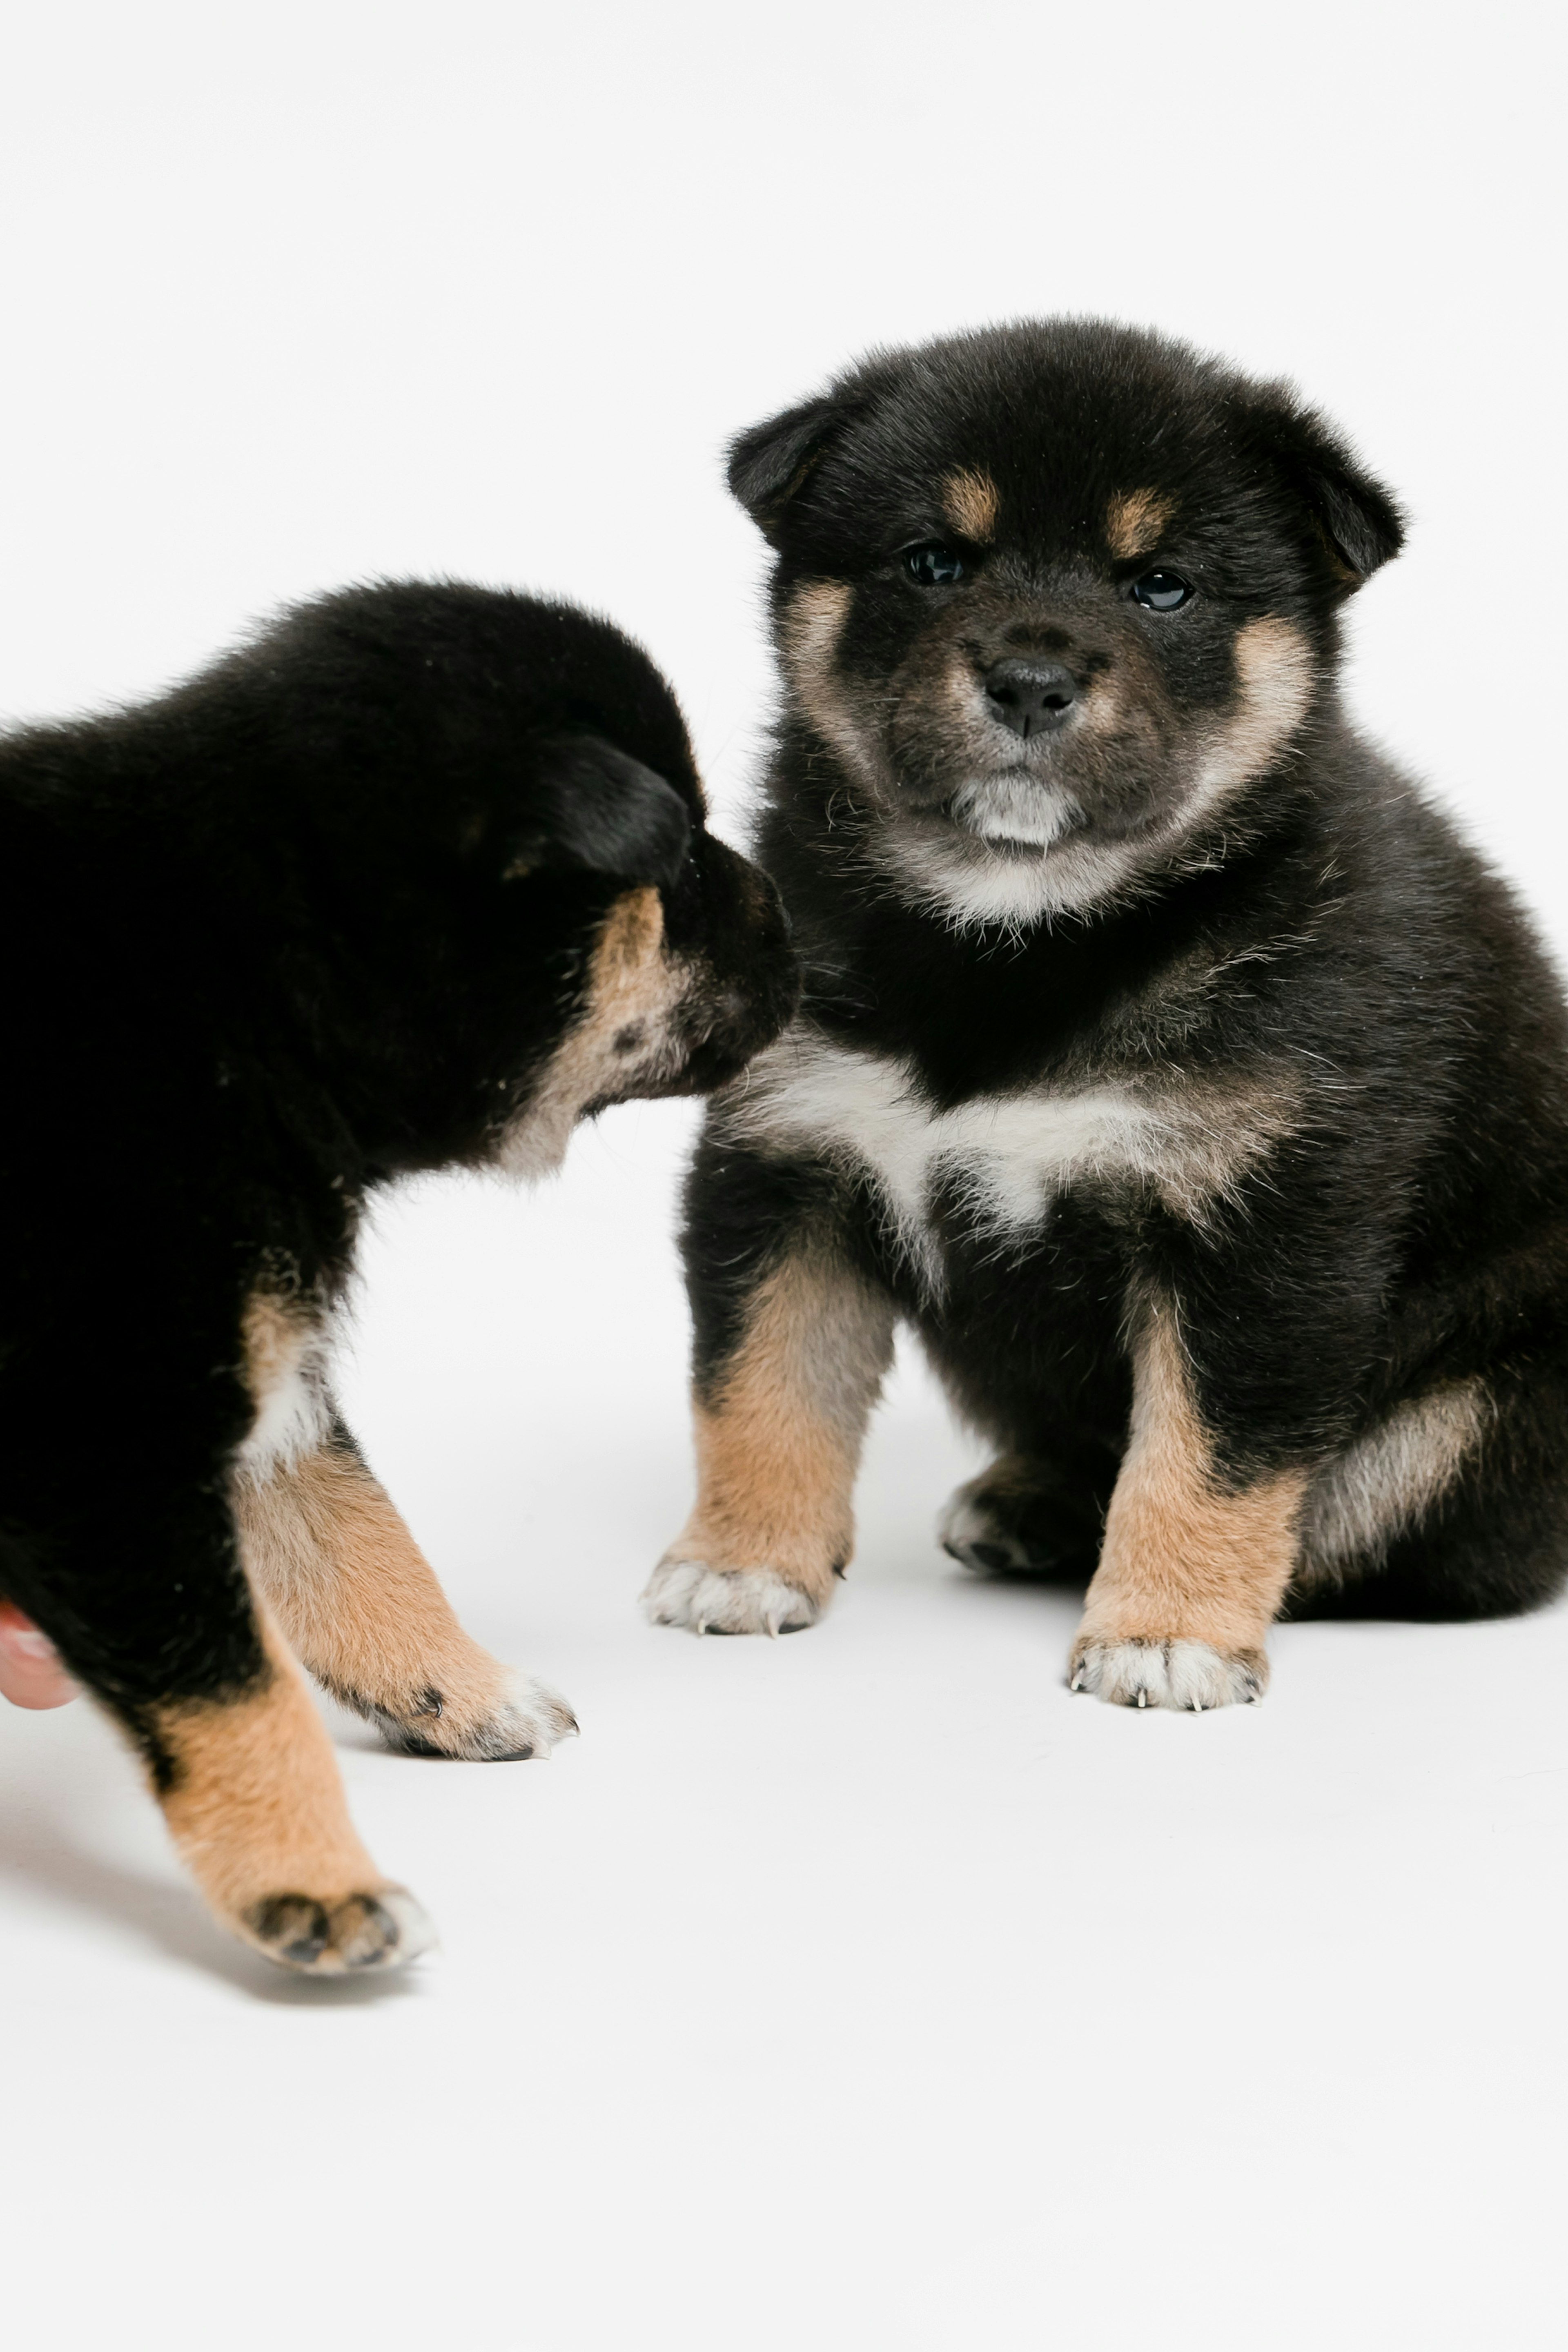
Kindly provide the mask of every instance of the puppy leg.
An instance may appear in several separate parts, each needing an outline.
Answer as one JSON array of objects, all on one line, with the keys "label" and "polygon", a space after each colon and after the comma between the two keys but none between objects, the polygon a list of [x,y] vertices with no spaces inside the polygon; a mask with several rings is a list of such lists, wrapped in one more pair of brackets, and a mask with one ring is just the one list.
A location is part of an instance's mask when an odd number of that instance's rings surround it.
[{"label": "puppy leg", "polygon": [[1116,1465],[1107,1448],[1095,1448],[1092,1461],[1022,1451],[1005,1454],[952,1494],[938,1518],[938,1538],[944,1549],[963,1565],[980,1575],[1029,1574],[1089,1580],[1099,1554]]},{"label": "puppy leg", "polygon": [[[144,1460],[120,1458],[118,1480],[89,1480],[36,1540],[16,1545],[28,1612],[49,1635],[73,1675],[125,1727],[141,1752],[173,1838],[216,1915],[237,1935],[283,1965],[320,1975],[393,1967],[413,1958],[433,1940],[428,1922],[414,1897],[377,1869],[351,1822],[333,1750],[303,1675],[265,1607],[255,1601],[241,1569],[233,1521],[221,1497],[191,1463],[165,1480]],[[106,1496],[121,1507],[111,1519]]]},{"label": "puppy leg", "polygon": [[1089,1588],[1070,1666],[1071,1685],[1122,1704],[1197,1709],[1258,1698],[1267,1685],[1266,1633],[1280,1607],[1293,1569],[1297,1523],[1308,1473],[1287,1468],[1237,1488],[1221,1481],[1193,1396],[1192,1382],[1172,1315],[1167,1307],[1149,1318],[1137,1352],[1131,1436],[1110,1506],[1101,1560]]},{"label": "puppy leg", "polygon": [[303,1458],[236,1479],[234,1503],[247,1570],[268,1600],[297,1656],[336,1698],[376,1724],[390,1747],[407,1754],[503,1761],[549,1754],[552,1743],[577,1729],[571,1709],[552,1691],[501,1664],[466,1634],[399,1514],[340,1422],[328,1443]]},{"label": "puppy leg", "polygon": [[316,1975],[399,1966],[428,1948],[434,1934],[416,1898],[376,1871],[348,1815],[335,1758],[304,1679],[274,1623],[258,1612],[264,1669],[245,1690],[214,1698],[168,1702],[139,1710],[135,1724],[170,1832],[216,1915],[237,1935],[282,1965]]},{"label": "puppy leg", "polygon": [[642,1599],[652,1621],[722,1633],[793,1632],[812,1624],[824,1612],[853,1548],[852,1489],[867,1421],[890,1360],[894,1316],[891,1301],[873,1287],[818,1234],[795,1234],[746,1296],[730,1344],[697,1381],[695,1413],[700,1492],[692,1515],[651,1579]]}]

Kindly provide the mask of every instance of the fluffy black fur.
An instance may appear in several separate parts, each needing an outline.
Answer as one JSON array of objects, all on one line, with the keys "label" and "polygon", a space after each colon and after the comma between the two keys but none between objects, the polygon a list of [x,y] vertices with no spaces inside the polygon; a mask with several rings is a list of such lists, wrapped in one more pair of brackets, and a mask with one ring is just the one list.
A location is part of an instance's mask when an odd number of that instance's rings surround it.
[{"label": "fluffy black fur", "polygon": [[[799,1250],[833,1257],[916,1327],[962,1412],[996,1442],[1005,1464],[950,1527],[952,1548],[974,1564],[1090,1571],[1128,1442],[1136,1336],[1152,1299],[1175,1317],[1218,1484],[1237,1495],[1289,1468],[1308,1474],[1289,1607],[1447,1616],[1520,1611],[1559,1591],[1568,1559],[1568,1036],[1559,983],[1518,901],[1438,812],[1348,723],[1336,685],[1344,600],[1401,542],[1399,511],[1332,430],[1292,396],[1148,333],[1071,321],[1022,325],[877,357],[733,445],[730,481],[776,549],[771,593],[787,682],[759,840],[802,950],[806,988],[797,1029],[710,1118],[690,1182],[686,1235],[700,1400],[716,1412],[768,1279]],[[950,1115],[1086,1097],[1101,1088],[1176,1120],[1200,1103],[1219,1171],[1211,1182],[1166,1181],[1157,1133],[1139,1161],[1109,1147],[1041,1183],[1031,1217],[983,1215],[984,1132]],[[918,1213],[896,1203],[854,1090],[891,1068],[898,1112],[935,1124]],[[1030,692],[1060,685],[1039,737],[1020,736],[1006,700],[1019,664]],[[1138,602],[1153,576],[1195,592],[1169,610]],[[1225,1129],[1250,1117],[1268,1131],[1256,1149]]]},{"label": "fluffy black fur", "polygon": [[626,1033],[624,1072],[599,1097],[697,1090],[733,1073],[788,1013],[794,971],[772,889],[705,829],[702,796],[675,698],[647,656],[609,625],[566,607],[472,587],[410,583],[345,592],[297,610],[195,678],[139,709],[16,734],[0,746],[0,928],[6,1123],[0,1186],[6,1244],[0,1273],[0,1591],[46,1629],[73,1672],[139,1736],[164,1771],[158,1726],[172,1703],[245,1693],[264,1669],[228,1500],[235,1458],[257,1415],[241,1344],[247,1307],[260,1296],[321,1318],[344,1286],[366,1194],[405,1172],[503,1160],[584,1007],[596,940],[627,888],[657,887],[680,999],[658,1039]]}]

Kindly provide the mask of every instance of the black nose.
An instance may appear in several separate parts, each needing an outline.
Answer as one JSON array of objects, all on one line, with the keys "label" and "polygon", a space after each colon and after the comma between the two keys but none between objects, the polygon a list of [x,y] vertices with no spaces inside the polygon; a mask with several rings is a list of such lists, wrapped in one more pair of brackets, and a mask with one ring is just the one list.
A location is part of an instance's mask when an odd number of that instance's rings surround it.
[{"label": "black nose", "polygon": [[1026,740],[1033,734],[1059,728],[1069,712],[1076,696],[1076,683],[1070,672],[1061,664],[1010,657],[994,664],[984,676],[985,691],[994,717]]}]

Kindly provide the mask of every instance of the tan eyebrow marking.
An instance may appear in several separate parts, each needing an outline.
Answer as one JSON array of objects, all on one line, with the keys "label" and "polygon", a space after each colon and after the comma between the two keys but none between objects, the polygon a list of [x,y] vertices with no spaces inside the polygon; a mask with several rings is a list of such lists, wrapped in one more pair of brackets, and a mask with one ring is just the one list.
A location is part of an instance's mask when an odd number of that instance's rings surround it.
[{"label": "tan eyebrow marking", "polygon": [[1130,560],[1153,551],[1174,510],[1174,502],[1149,488],[1115,494],[1107,505],[1106,535],[1111,554],[1119,560]]},{"label": "tan eyebrow marking", "polygon": [[946,477],[942,487],[944,513],[955,530],[974,544],[988,542],[994,530],[999,500],[995,486],[988,475],[974,469],[961,469]]}]

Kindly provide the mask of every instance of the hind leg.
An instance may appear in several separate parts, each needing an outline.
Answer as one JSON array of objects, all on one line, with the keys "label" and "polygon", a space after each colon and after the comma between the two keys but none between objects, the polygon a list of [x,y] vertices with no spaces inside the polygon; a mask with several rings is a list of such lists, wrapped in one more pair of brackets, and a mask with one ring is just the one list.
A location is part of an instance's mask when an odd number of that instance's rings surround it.
[{"label": "hind leg", "polygon": [[1115,1454],[1107,1446],[1068,1453],[1010,1452],[999,1455],[982,1475],[955,1489],[939,1517],[937,1533],[943,1549],[964,1566],[980,1574],[1022,1573],[1088,1581],[1097,1564],[1116,1466]]},{"label": "hind leg", "polygon": [[334,1754],[300,1670],[268,1616],[257,1612],[263,1667],[247,1689],[209,1699],[169,1703],[139,1710],[135,1722],[169,1830],[214,1912],[232,1931],[282,1965],[316,1975],[399,1966],[428,1948],[434,1934],[416,1898],[379,1873],[350,1821]]},{"label": "hind leg", "polygon": [[388,1745],[404,1753],[497,1761],[548,1755],[553,1743],[577,1729],[569,1706],[546,1686],[503,1665],[467,1635],[395,1506],[367,1467],[348,1431],[338,1422],[328,1442],[300,1460],[236,1478],[234,1503],[247,1566],[300,1659],[334,1696],[377,1725]]},{"label": "hind leg", "polygon": [[216,1916],[236,1935],[286,1967],[322,1975],[394,1967],[417,1955],[433,1938],[417,1902],[376,1867],[352,1824],[333,1751],[301,1672],[266,1607],[254,1599],[242,1570],[231,1516],[213,1484],[186,1464],[164,1479],[134,1454],[93,1481],[94,1494],[74,1500],[33,1539],[12,1538],[5,1579],[80,1683],[125,1728],[141,1752],[172,1836]]},{"label": "hind leg", "polygon": [[1433,1622],[1518,1614],[1554,1599],[1568,1575],[1568,1473],[1562,1456],[1561,1432],[1568,1423],[1568,1374],[1549,1363],[1445,1382],[1399,1405],[1320,1475],[1308,1493],[1299,1559],[1288,1600],[1291,1616],[1390,1617]]}]

